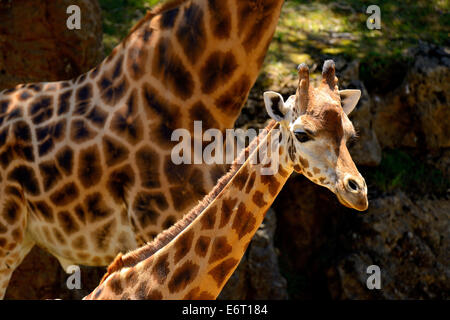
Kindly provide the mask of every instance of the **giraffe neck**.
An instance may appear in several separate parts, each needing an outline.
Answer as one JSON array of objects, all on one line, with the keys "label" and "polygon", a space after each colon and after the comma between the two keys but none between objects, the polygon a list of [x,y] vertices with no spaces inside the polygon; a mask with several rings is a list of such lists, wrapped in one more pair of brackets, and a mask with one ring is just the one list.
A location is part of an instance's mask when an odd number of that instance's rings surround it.
[{"label": "giraffe neck", "polygon": [[145,254],[145,250],[140,249],[128,254],[122,267],[111,273],[86,299],[117,299],[121,298],[152,299],[215,299],[239,263],[251,239],[261,223],[265,214],[293,170],[289,162],[287,153],[282,146],[277,154],[279,159],[276,172],[271,175],[262,174],[267,166],[262,163],[256,163],[256,159],[274,158],[260,148],[273,138],[278,142],[277,124],[258,144],[247,160],[228,180],[225,186],[214,195],[214,199],[202,205],[202,210],[193,217],[187,217],[187,220],[194,220],[186,226],[167,244],[149,256]]},{"label": "giraffe neck", "polygon": [[[123,91],[131,92],[133,88],[138,88],[140,97],[153,117],[153,121],[160,119],[160,130],[180,128],[192,129],[194,119],[203,121],[205,130],[211,128],[223,129],[232,128],[258,75],[277,23],[283,2],[282,0],[242,1],[237,0],[184,0],[168,2],[150,12],[133,30],[129,35],[91,75],[98,81],[103,101],[107,104],[115,104]],[[161,144],[167,144],[167,140],[161,139]]]}]

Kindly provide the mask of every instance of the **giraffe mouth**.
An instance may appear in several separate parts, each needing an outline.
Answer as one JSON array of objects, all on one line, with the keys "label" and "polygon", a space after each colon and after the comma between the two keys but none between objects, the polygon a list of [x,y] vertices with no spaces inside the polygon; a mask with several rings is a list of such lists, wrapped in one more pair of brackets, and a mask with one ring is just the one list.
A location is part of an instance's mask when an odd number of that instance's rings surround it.
[{"label": "giraffe mouth", "polygon": [[348,208],[360,211],[364,211],[367,210],[368,206],[368,203],[367,198],[364,198],[364,201],[359,200],[354,204],[352,204],[345,199],[337,192],[336,195],[340,203],[346,207],[348,207]]}]

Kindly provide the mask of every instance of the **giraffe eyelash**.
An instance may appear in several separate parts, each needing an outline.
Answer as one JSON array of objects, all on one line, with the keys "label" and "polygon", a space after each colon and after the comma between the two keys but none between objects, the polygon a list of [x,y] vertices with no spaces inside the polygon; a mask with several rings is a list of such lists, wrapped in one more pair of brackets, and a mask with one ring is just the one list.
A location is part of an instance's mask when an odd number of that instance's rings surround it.
[{"label": "giraffe eyelash", "polygon": [[355,130],[355,132],[347,139],[346,143],[347,147],[351,148],[350,147],[352,146],[358,141],[359,137],[359,132]]}]

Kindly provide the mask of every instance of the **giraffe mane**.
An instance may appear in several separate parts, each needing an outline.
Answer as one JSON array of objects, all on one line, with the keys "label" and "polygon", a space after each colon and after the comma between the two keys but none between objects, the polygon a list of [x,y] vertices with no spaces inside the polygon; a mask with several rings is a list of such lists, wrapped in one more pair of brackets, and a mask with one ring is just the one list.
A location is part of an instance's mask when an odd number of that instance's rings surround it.
[{"label": "giraffe mane", "polygon": [[120,252],[109,266],[106,273],[101,280],[100,284],[111,274],[124,268],[133,266],[142,261],[150,257],[165,246],[184,230],[198,217],[219,194],[239,170],[245,161],[244,161],[256,148],[259,143],[277,123],[272,119],[257,138],[253,139],[247,148],[243,150],[233,162],[228,172],[220,178],[213,189],[193,208],[185,216],[172,226],[159,234],[153,241],[148,243],[142,247],[135,250],[131,251],[124,255]]},{"label": "giraffe mane", "polygon": [[151,20],[156,16],[164,12],[172,9],[187,1],[188,0],[168,0],[164,2],[159,4],[147,11],[145,16],[134,25],[126,37],[125,37],[123,42],[126,43],[126,42],[132,33],[133,33],[138,29],[145,23]]}]

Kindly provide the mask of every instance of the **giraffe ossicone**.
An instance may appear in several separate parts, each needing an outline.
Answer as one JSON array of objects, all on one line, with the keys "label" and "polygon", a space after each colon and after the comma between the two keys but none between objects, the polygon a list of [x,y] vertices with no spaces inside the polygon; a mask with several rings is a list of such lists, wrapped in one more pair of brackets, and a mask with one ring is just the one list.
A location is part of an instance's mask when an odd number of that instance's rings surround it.
[{"label": "giraffe ossicone", "polygon": [[[367,209],[367,189],[364,179],[359,173],[348,152],[346,143],[356,132],[347,116],[356,106],[360,93],[356,91],[339,91],[332,60],[325,62],[321,84],[316,89],[309,86],[309,74],[306,66],[299,67],[299,85],[295,96],[290,97],[285,104],[280,94],[272,92],[265,93],[266,110],[273,119],[262,133],[238,157],[247,159],[242,165],[237,158],[230,170],[204,199],[181,220],[158,236],[153,242],[126,254],[118,256],[99,285],[86,299],[215,299],[237,266],[266,213],[293,170],[303,173],[312,181],[328,188],[335,193],[342,204],[360,211]],[[272,175],[263,175],[261,169],[268,164],[275,153],[279,161],[279,169]],[[273,148],[269,141],[279,141],[279,148]],[[251,161],[262,155],[268,161]]]}]

